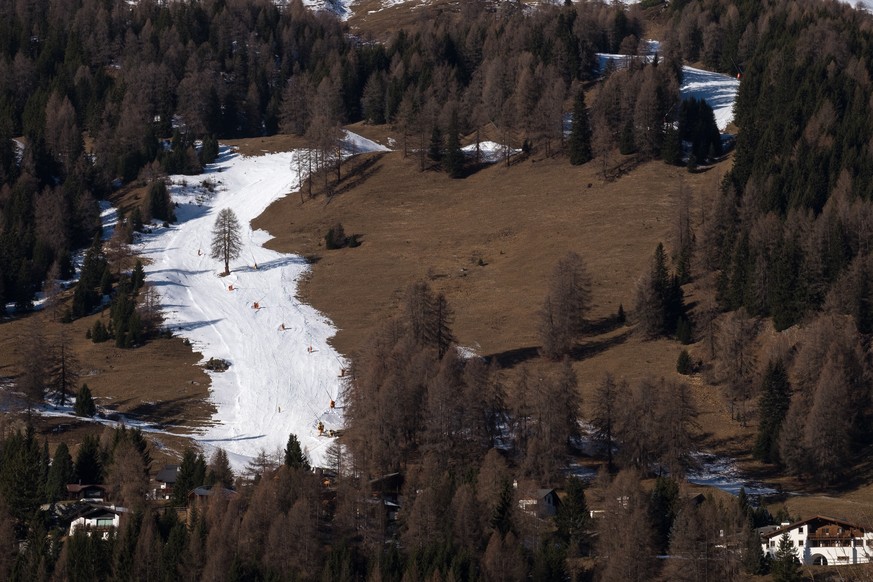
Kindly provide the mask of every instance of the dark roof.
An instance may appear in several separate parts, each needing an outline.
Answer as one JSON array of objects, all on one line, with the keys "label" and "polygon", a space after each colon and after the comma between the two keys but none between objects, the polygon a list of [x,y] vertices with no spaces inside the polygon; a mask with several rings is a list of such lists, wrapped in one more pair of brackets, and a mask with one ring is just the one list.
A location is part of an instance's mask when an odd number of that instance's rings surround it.
[{"label": "dark roof", "polygon": [[762,538],[767,539],[781,535],[785,532],[818,520],[839,525],[864,532],[865,528],[855,523],[849,522],[843,519],[820,515],[817,515],[810,518],[779,527],[767,533],[762,533]]},{"label": "dark roof", "polygon": [[174,484],[177,480],[179,469],[179,465],[165,465],[157,474],[155,478],[156,481],[162,482],[170,484]]},{"label": "dark roof", "polygon": [[105,492],[106,489],[105,486],[97,484],[66,484],[66,490],[70,493],[79,493],[87,489],[98,489]]},{"label": "dark roof", "polygon": [[80,518],[93,519],[106,516],[114,516],[125,512],[118,508],[113,509],[113,508],[102,506],[87,506],[89,507],[81,508],[73,517],[73,519]]},{"label": "dark roof", "polygon": [[189,497],[201,497],[212,496],[216,491],[220,491],[226,497],[234,496],[238,493],[233,490],[221,487],[205,486],[201,486],[194,489],[189,493]]}]

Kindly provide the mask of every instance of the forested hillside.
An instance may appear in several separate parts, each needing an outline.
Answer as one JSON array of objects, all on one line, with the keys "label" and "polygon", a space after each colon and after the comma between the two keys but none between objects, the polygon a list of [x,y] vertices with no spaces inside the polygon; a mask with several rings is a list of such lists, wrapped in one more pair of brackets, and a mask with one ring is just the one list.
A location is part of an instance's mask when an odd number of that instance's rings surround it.
[{"label": "forested hillside", "polygon": [[[194,3],[118,2],[9,2],[0,7],[0,179],[2,183],[2,297],[26,308],[54,264],[54,276],[69,277],[71,251],[88,243],[97,227],[95,200],[141,175],[147,181],[158,172],[196,172],[211,153],[208,147],[198,156],[192,144],[200,138],[272,134],[281,130],[305,136],[328,152],[339,124],[365,119],[377,124],[392,121],[404,126],[404,133],[429,141],[434,125],[466,133],[492,119],[508,132],[517,128],[532,138],[561,140],[563,101],[573,81],[593,78],[595,51],[634,47],[642,25],[617,8],[594,4],[562,9],[544,9],[529,17],[512,11],[495,20],[480,2],[466,3],[459,27],[445,18],[396,35],[384,46],[348,35],[332,16],[307,12],[298,1],[282,10],[268,0]],[[18,145],[9,140],[23,135]]]},{"label": "forested hillside", "polygon": [[[0,433],[0,580],[743,580],[768,572],[753,528],[775,521],[766,509],[715,493],[694,497],[685,480],[696,442],[706,439],[686,375],[705,388],[707,405],[728,405],[737,431],[755,435],[754,455],[768,475],[789,474],[816,487],[865,485],[855,459],[870,447],[873,221],[872,19],[832,0],[680,0],[642,3],[572,2],[529,9],[510,3],[466,2],[395,32],[384,43],[365,38],[328,14],[312,14],[297,0],[281,7],[265,0],[142,1],[104,0],[16,0],[0,4],[0,310],[15,302],[10,318],[26,315],[36,293],[72,276],[72,254],[89,245],[77,289],[62,320],[87,316],[112,293],[111,328],[119,348],[134,348],[161,325],[133,318],[143,280],[143,265],[113,268],[100,241],[98,201],[135,186],[148,194],[120,223],[122,246],[151,221],[175,221],[165,176],[197,173],[218,154],[218,140],[285,133],[306,144],[309,199],[338,195],[341,127],[355,122],[390,128],[396,148],[414,159],[417,171],[454,183],[482,167],[459,153],[461,139],[475,144],[486,130],[506,148],[552,168],[592,165],[603,182],[633,181],[635,164],[685,166],[696,176],[732,164],[699,217],[692,215],[690,191],[680,184],[675,239],[656,248],[634,291],[635,303],[593,321],[590,272],[579,254],[562,254],[548,278],[546,296],[530,299],[539,343],[486,357],[458,350],[453,324],[464,318],[441,291],[420,280],[399,293],[344,378],[346,427],[316,479],[294,434],[281,460],[264,453],[236,476],[221,448],[208,461],[193,450],[184,452],[178,492],[168,504],[145,498],[152,453],[141,432],[107,428],[100,439],[59,445],[52,456],[32,427]],[[682,353],[672,375],[625,380],[621,366],[587,382],[596,385],[582,415],[579,362],[633,334],[643,343],[660,339]],[[741,76],[735,152],[728,157],[708,103],[679,98],[683,62]],[[56,504],[74,482],[104,484],[109,496],[129,509],[115,535],[70,535]],[[582,456],[602,469],[587,487],[567,474],[567,458]],[[657,55],[642,56],[649,24],[665,31]],[[347,239],[339,223],[329,231],[324,251],[343,252]],[[629,58],[598,71],[599,52],[622,53]],[[582,335],[616,333],[599,346],[579,346]],[[560,498],[553,519],[530,507]],[[41,372],[35,356],[18,381],[22,385]],[[216,487],[204,500],[187,493],[201,484]],[[584,194],[586,189],[569,178],[560,187]],[[89,338],[108,338],[99,319]]]}]

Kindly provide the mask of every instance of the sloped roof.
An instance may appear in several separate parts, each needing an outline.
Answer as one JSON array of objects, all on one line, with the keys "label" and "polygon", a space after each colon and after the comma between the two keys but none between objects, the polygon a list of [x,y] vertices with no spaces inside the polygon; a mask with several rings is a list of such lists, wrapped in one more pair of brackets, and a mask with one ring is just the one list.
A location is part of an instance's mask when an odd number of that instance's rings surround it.
[{"label": "sloped roof", "polygon": [[165,465],[157,474],[155,478],[156,481],[170,484],[174,484],[178,477],[179,465]]},{"label": "sloped roof", "polygon": [[216,492],[219,491],[226,497],[234,496],[238,493],[233,490],[221,487],[205,486],[201,486],[194,489],[189,493],[189,497],[194,496],[198,497],[211,496]]},{"label": "sloped roof", "polygon": [[780,536],[785,532],[792,530],[818,520],[843,526],[847,528],[860,530],[863,534],[867,529],[855,523],[849,522],[843,519],[820,515],[818,515],[777,528],[770,532],[761,534],[762,539],[767,539]]},{"label": "sloped roof", "polygon": [[66,484],[66,490],[70,493],[79,493],[87,489],[98,489],[105,492],[106,489],[105,486],[98,484]]}]

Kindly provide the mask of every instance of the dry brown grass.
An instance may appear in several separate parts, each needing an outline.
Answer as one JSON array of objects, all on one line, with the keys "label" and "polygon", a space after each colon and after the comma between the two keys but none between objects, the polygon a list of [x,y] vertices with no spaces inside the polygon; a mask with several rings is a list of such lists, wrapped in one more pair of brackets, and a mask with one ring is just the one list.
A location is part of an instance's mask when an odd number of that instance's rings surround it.
[{"label": "dry brown grass", "polygon": [[[80,383],[87,383],[98,405],[107,409],[109,414],[120,413],[184,435],[190,433],[191,428],[203,426],[209,422],[214,410],[208,400],[209,378],[197,363],[201,357],[180,339],[155,339],[136,349],[126,350],[115,347],[112,341],[96,344],[85,338],[85,333],[99,317],[106,321],[109,314],[109,310],[65,324],[54,321],[44,312],[34,313],[22,318],[5,320],[0,325],[0,377],[15,377],[19,372],[22,358],[21,341],[30,325],[39,325],[46,340],[46,351],[51,351],[62,329],[69,339],[71,348],[80,363],[81,374]],[[103,432],[104,427],[95,423],[66,418],[50,418],[34,417],[37,430],[53,446],[62,440],[70,444],[80,442],[83,434]],[[155,452],[162,449],[161,441],[171,442],[170,449],[181,450],[182,444],[175,437],[163,435],[157,438]],[[21,410],[22,402],[13,394],[8,400],[12,410]],[[6,415],[21,420],[24,413]],[[59,425],[66,425],[63,431],[56,430]]]},{"label": "dry brown grass", "polygon": [[[345,168],[357,186],[327,200],[322,195],[301,204],[299,196],[289,196],[275,203],[252,224],[275,235],[270,248],[310,256],[316,264],[300,291],[302,299],[327,314],[340,329],[333,343],[340,352],[351,356],[361,349],[375,325],[396,312],[407,284],[426,278],[436,290],[444,292],[456,313],[454,329],[460,344],[474,347],[479,354],[496,356],[509,367],[522,363],[548,366],[537,355],[537,312],[546,291],[546,278],[557,259],[571,249],[583,256],[593,277],[593,307],[589,319],[606,325],[581,342],[575,368],[582,384],[583,412],[597,382],[607,370],[632,381],[645,376],[676,378],[675,364],[681,345],[671,340],[643,341],[629,326],[615,329],[605,324],[621,305],[630,310],[635,282],[648,264],[658,241],[670,245],[680,182],[694,190],[696,211],[708,200],[727,165],[694,175],[658,162],[646,162],[615,182],[602,180],[596,163],[572,168],[562,156],[547,160],[536,156],[508,168],[498,163],[461,180],[452,180],[440,171],[419,172],[417,159],[395,152],[360,156]],[[706,442],[723,450],[749,450],[749,432],[731,422],[725,404],[715,390],[698,378],[692,380]],[[347,234],[360,234],[363,245],[357,248],[328,251],[324,249],[323,235],[333,223],[342,222]],[[383,127],[372,137],[385,142],[391,133]],[[358,126],[354,130],[369,136],[372,127]],[[704,291],[689,289],[689,301]]]}]

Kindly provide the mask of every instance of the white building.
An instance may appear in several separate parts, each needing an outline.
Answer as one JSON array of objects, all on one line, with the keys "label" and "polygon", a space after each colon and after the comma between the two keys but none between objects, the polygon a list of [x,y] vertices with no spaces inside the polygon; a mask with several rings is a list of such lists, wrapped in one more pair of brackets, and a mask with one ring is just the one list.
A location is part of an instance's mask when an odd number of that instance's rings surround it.
[{"label": "white building", "polygon": [[805,520],[789,524],[783,524],[777,528],[761,535],[762,547],[765,554],[774,558],[778,550],[780,539],[784,532],[788,532],[791,543],[801,563],[805,565],[839,565],[862,564],[873,561],[873,533],[858,525],[839,519],[823,516],[817,516]]},{"label": "white building", "polygon": [[88,536],[94,535],[98,535],[104,539],[109,539],[111,532],[116,531],[120,524],[120,515],[124,510],[121,508],[93,507],[82,514],[70,523],[69,535],[71,536],[75,534],[77,530],[84,530]]}]

